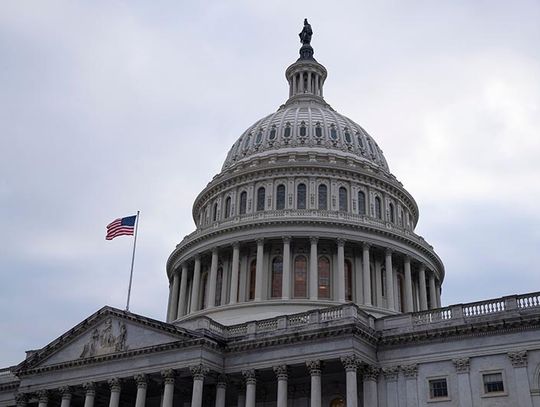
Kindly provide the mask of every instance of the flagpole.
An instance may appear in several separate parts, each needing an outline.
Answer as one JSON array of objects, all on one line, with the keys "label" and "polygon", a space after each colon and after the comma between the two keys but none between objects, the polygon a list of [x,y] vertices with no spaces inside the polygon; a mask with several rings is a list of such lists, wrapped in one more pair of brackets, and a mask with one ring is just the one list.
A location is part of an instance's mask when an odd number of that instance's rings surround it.
[{"label": "flagpole", "polygon": [[130,298],[132,285],[133,273],[135,255],[137,236],[139,219],[140,211],[137,211],[135,228],[134,239],[133,250],[132,254],[131,267],[129,283],[127,297],[126,311],[129,311]]}]

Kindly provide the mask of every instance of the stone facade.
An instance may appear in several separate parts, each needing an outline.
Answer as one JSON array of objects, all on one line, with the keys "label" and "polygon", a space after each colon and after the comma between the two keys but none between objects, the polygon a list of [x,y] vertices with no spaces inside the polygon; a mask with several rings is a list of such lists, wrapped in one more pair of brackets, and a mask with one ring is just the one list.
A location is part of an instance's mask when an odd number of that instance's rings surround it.
[{"label": "stone facade", "polygon": [[419,218],[416,202],[391,173],[380,148],[362,127],[331,109],[322,96],[327,70],[313,58],[313,48],[304,42],[299,59],[285,71],[290,87],[289,98],[279,110],[255,123],[233,144],[221,171],[196,198],[193,209],[196,230],[182,240],[168,259],[169,299],[165,323],[106,306],[41,349],[30,351],[19,365],[0,370],[0,407],[15,406],[108,407],[233,407],[293,406],[318,407],[501,406],[540,407],[540,292],[441,308],[440,296],[445,267],[431,246],[413,231]]}]

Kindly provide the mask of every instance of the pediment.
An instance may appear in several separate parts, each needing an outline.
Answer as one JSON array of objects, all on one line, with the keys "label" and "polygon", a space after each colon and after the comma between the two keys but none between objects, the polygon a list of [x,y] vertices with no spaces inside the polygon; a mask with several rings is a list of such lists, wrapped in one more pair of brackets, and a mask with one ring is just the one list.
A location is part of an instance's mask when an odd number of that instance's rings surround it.
[{"label": "pediment", "polygon": [[105,307],[57,339],[35,353],[28,359],[19,365],[20,369],[38,368],[95,358],[149,348],[194,338],[188,331],[170,324],[154,320],[109,307]]}]

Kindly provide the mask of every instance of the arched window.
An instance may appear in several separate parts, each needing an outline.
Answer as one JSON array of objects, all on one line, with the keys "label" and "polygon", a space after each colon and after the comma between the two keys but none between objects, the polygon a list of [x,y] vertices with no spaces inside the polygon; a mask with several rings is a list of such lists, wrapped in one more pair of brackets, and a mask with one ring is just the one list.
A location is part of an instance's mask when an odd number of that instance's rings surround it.
[{"label": "arched window", "polygon": [[325,256],[321,256],[318,260],[318,298],[323,299],[330,299],[330,263],[329,259]]},{"label": "arched window", "polygon": [[282,286],[283,264],[283,260],[281,256],[273,258],[272,264],[271,285],[271,298],[281,298],[282,294]]},{"label": "arched window", "polygon": [[306,209],[306,185],[302,183],[297,186],[297,209]]},{"label": "arched window", "polygon": [[255,259],[250,263],[249,276],[249,288],[248,299],[250,300],[254,300],[255,296],[256,275],[256,259]]},{"label": "arched window", "polygon": [[205,309],[207,306],[207,301],[206,295],[208,278],[208,274],[209,273],[205,272],[202,274],[201,281],[201,308],[199,309]]},{"label": "arched window", "polygon": [[281,184],[277,187],[276,192],[276,208],[277,210],[281,210],[285,209],[285,185]]},{"label": "arched window", "polygon": [[382,219],[382,209],[381,200],[379,197],[375,197],[375,214],[376,218],[381,219]]},{"label": "arched window", "polygon": [[247,200],[247,193],[248,192],[244,191],[240,194],[239,213],[240,215],[245,214],[246,214]]},{"label": "arched window", "polygon": [[307,258],[302,255],[296,257],[294,264],[294,298],[307,298]]},{"label": "arched window", "polygon": [[342,211],[348,211],[348,196],[347,189],[344,187],[340,187],[339,190],[339,210]]},{"label": "arched window", "polygon": [[265,189],[264,187],[260,187],[257,191],[257,203],[256,210],[259,211],[263,211],[265,207]]},{"label": "arched window", "polygon": [[217,201],[215,204],[214,202],[213,209],[213,222],[216,222],[217,221],[218,211],[218,206]]},{"label": "arched window", "polygon": [[216,288],[215,305],[219,306],[221,303],[221,294],[223,282],[223,268],[219,267],[217,271],[216,282]]},{"label": "arched window", "polygon": [[320,184],[318,188],[318,209],[321,210],[327,210],[328,206],[327,187],[325,184]]},{"label": "arched window", "polygon": [[393,203],[389,203],[389,213],[390,221],[391,223],[395,223],[395,209]]},{"label": "arched window", "polygon": [[352,263],[348,260],[345,260],[345,297],[346,301],[352,301],[352,297],[353,289],[352,291],[353,283]]},{"label": "arched window", "polygon": [[366,213],[366,209],[365,194],[363,191],[359,191],[358,194],[358,213],[361,215],[365,215]]},{"label": "arched window", "polygon": [[334,126],[335,125],[331,125],[330,132],[330,136],[333,140],[337,140],[338,137],[337,132]]},{"label": "arched window", "polygon": [[229,218],[231,215],[231,197],[227,197],[225,201],[225,212],[224,216],[225,218]]}]

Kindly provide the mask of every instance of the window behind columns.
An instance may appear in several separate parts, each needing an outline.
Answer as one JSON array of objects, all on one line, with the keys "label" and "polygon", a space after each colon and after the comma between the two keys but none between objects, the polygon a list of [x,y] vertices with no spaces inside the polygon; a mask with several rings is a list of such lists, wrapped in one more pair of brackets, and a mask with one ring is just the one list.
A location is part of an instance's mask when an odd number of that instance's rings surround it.
[{"label": "window behind columns", "polygon": [[321,256],[318,260],[318,299],[330,299],[330,263],[329,259],[325,256]]},{"label": "window behind columns", "polygon": [[340,187],[339,190],[339,210],[342,211],[347,211],[348,209],[348,196],[347,189],[344,187]]},{"label": "window behind columns", "polygon": [[247,201],[247,193],[248,192],[244,191],[240,194],[239,210],[239,214],[241,214],[241,215],[246,213]]},{"label": "window behind columns", "polygon": [[395,208],[393,204],[394,203],[389,203],[389,213],[390,221],[391,223],[395,223]]},{"label": "window behind columns", "polygon": [[216,291],[215,304],[213,305],[218,305],[218,307],[221,303],[221,294],[223,282],[223,267],[219,267],[217,271],[216,286]]},{"label": "window behind columns", "polygon": [[225,212],[224,216],[225,218],[229,218],[231,214],[231,197],[227,197],[225,203]]},{"label": "window behind columns", "polygon": [[294,267],[294,298],[307,298],[307,259],[305,255],[300,255],[295,258]]},{"label": "window behind columns", "polygon": [[281,298],[282,294],[282,286],[283,264],[283,260],[281,256],[273,258],[272,264],[271,285],[271,298]]},{"label": "window behind columns", "polygon": [[277,186],[276,193],[276,208],[277,210],[281,210],[285,209],[285,185],[281,184]]},{"label": "window behind columns", "polygon": [[306,186],[303,182],[297,186],[297,209],[306,209]]},{"label": "window behind columns", "polygon": [[352,264],[349,260],[345,260],[345,297],[346,301],[352,301],[352,289],[353,285],[352,270]]},{"label": "window behind columns", "polygon": [[379,219],[382,219],[382,208],[381,201],[380,197],[375,197],[375,217]]},{"label": "window behind columns", "polygon": [[216,203],[218,202],[214,203],[213,208],[213,222],[216,222],[217,220],[218,208],[218,204]]},{"label": "window behind columns", "polygon": [[328,206],[328,201],[327,186],[324,184],[320,184],[318,187],[318,209],[321,210],[327,210]]},{"label": "window behind columns", "polygon": [[359,191],[358,194],[358,213],[361,215],[365,215],[366,213],[366,209],[365,194],[363,191]]},{"label": "window behind columns", "polygon": [[256,259],[253,259],[250,264],[249,275],[249,289],[248,298],[249,300],[253,300],[255,296],[256,275]]},{"label": "window behind columns", "polygon": [[265,208],[265,189],[264,187],[260,187],[257,191],[257,201],[256,210],[259,211],[263,211]]}]

